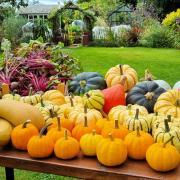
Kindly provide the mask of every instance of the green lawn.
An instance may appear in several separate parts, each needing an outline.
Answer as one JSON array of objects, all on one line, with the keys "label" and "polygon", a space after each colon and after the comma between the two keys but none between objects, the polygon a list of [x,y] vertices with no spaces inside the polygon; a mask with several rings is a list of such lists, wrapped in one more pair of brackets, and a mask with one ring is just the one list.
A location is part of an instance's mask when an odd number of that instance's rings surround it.
[{"label": "green lawn", "polygon": [[144,70],[148,68],[153,74],[155,76],[159,79],[164,79],[172,85],[180,79],[180,50],[170,49],[164,49],[142,48],[138,48],[140,47],[134,48],[87,48],[82,47],[82,48],[66,49],[64,50],[69,52],[69,53],[76,57],[81,61],[84,71],[96,71],[104,75],[110,67],[119,64],[128,64],[134,68],[135,68],[138,73],[139,77],[144,76]]},{"label": "green lawn", "polygon": [[[160,79],[164,79],[172,85],[177,81],[180,80],[180,51],[172,49],[159,49],[137,48],[75,48],[73,49],[64,49],[64,51],[67,51],[71,54],[76,57],[81,61],[84,71],[96,71],[104,75],[109,68],[117,64],[128,64],[136,69],[141,78],[144,74],[144,70],[147,68],[152,71],[153,74]],[[43,174],[25,171],[17,170],[15,172],[16,180],[53,180],[72,179],[53,175]],[[0,168],[0,180],[5,180],[4,172],[3,168]]]}]

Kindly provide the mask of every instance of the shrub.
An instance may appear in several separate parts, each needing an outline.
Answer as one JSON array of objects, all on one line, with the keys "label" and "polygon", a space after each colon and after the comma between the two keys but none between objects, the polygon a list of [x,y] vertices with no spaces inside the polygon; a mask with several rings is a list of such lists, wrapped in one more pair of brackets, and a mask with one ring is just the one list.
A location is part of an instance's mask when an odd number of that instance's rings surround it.
[{"label": "shrub", "polygon": [[22,27],[25,23],[26,25],[26,20],[22,17],[16,17],[13,16],[9,17],[5,19],[4,20],[2,25],[3,29],[3,34],[5,38],[10,40],[13,46],[14,48],[14,46],[19,44],[20,43],[20,39],[22,36]]},{"label": "shrub", "polygon": [[171,26],[175,25],[176,21],[176,18],[180,18],[180,9],[177,9],[177,11],[174,11],[168,14],[167,15],[163,21],[162,24],[166,26]]},{"label": "shrub", "polygon": [[149,28],[142,33],[140,41],[139,40],[140,45],[147,47],[160,48],[169,48],[174,47],[175,41],[175,32],[172,30],[166,27],[162,26],[156,26],[158,27],[153,27]]}]

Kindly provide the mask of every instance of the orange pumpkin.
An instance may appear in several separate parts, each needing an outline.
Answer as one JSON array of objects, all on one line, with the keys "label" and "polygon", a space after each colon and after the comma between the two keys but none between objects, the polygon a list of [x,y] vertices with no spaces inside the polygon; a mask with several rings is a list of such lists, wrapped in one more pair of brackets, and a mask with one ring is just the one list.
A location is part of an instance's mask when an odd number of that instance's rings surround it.
[{"label": "orange pumpkin", "polygon": [[54,147],[54,152],[56,156],[57,157],[63,159],[71,159],[78,155],[80,150],[79,142],[74,138],[73,137],[69,137],[68,134],[67,130],[66,129],[64,133],[64,137],[63,137],[58,140],[57,141]]},{"label": "orange pumpkin", "polygon": [[39,134],[38,129],[33,124],[32,125],[30,120],[25,121],[24,123],[17,126],[12,130],[11,137],[12,144],[16,149],[23,150],[27,150],[27,146],[28,142],[31,137]]},{"label": "orange pumpkin", "polygon": [[56,119],[58,126],[54,128],[52,128],[48,131],[47,136],[48,136],[52,139],[55,144],[57,140],[64,136],[64,132],[67,130],[68,136],[71,136],[71,132],[68,130],[64,128],[61,127],[61,124],[60,117],[57,117],[57,121]]},{"label": "orange pumpkin", "polygon": [[93,128],[92,126],[88,126],[87,116],[85,116],[84,119],[84,125],[80,124],[75,126],[73,130],[72,131],[72,136],[78,140],[79,141],[83,135],[88,133],[92,132]]},{"label": "orange pumpkin", "polygon": [[128,152],[128,157],[132,158],[133,159],[140,160],[145,159],[146,155],[146,152],[150,145],[152,145],[154,142],[153,137],[149,134],[143,131],[140,131],[138,126],[137,130],[130,133],[126,136],[124,141],[127,146]]},{"label": "orange pumpkin", "polygon": [[41,130],[39,135],[35,136],[32,137],[29,141],[27,147],[28,153],[31,157],[36,158],[45,158],[50,156],[53,152],[54,147],[54,143],[52,139],[48,136],[47,135],[43,135],[43,134],[49,125],[50,125],[52,124],[48,124],[44,126]]},{"label": "orange pumpkin", "polygon": [[98,128],[100,133],[101,133],[104,128],[109,127],[112,121],[111,121],[107,118],[100,118],[102,119],[98,119],[96,123],[96,127]]},{"label": "orange pumpkin", "polygon": [[[74,123],[70,120],[68,119],[70,118],[62,117],[61,118],[61,126],[64,128],[68,129],[69,131],[73,131],[72,130],[74,127]],[[58,124],[56,119],[54,119],[53,121],[52,119],[52,124],[48,129],[48,130],[52,128],[54,128],[58,126]]]},{"label": "orange pumpkin", "polygon": [[101,133],[103,137],[108,137],[109,135],[110,132],[114,138],[117,138],[124,139],[125,137],[129,132],[129,130],[123,126],[121,125],[119,125],[118,120],[115,120],[114,123],[114,127],[112,127],[112,126],[108,128],[104,128]]}]

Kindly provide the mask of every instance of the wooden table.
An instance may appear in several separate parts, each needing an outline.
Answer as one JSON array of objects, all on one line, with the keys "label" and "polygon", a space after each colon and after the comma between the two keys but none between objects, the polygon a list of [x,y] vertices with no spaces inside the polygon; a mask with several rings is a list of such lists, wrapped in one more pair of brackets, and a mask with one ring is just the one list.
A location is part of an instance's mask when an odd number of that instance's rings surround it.
[{"label": "wooden table", "polygon": [[151,179],[176,180],[180,180],[180,167],[173,171],[166,173],[158,173],[152,170],[145,161],[135,161],[129,160],[124,164],[118,167],[109,168],[101,165],[98,162],[95,158],[90,158],[84,157],[80,154],[78,158],[71,160],[66,161],[58,159],[53,156],[49,158],[45,159],[34,159],[30,158],[28,154],[25,152],[18,151],[13,149],[8,149],[4,150],[0,150],[0,166],[6,167],[6,176],[7,180],[13,180],[14,174],[13,168],[33,171],[46,173],[50,173],[65,176],[69,176],[86,179],[101,180],[118,180],[122,179],[124,180]]}]

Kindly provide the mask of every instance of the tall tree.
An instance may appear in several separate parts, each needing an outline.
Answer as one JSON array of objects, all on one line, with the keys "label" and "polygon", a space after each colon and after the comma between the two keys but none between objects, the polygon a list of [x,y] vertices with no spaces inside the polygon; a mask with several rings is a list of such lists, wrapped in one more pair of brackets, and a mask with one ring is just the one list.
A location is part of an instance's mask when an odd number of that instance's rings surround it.
[{"label": "tall tree", "polygon": [[3,3],[9,3],[13,6],[15,7],[26,6],[28,5],[28,0],[1,0],[0,2]]}]

